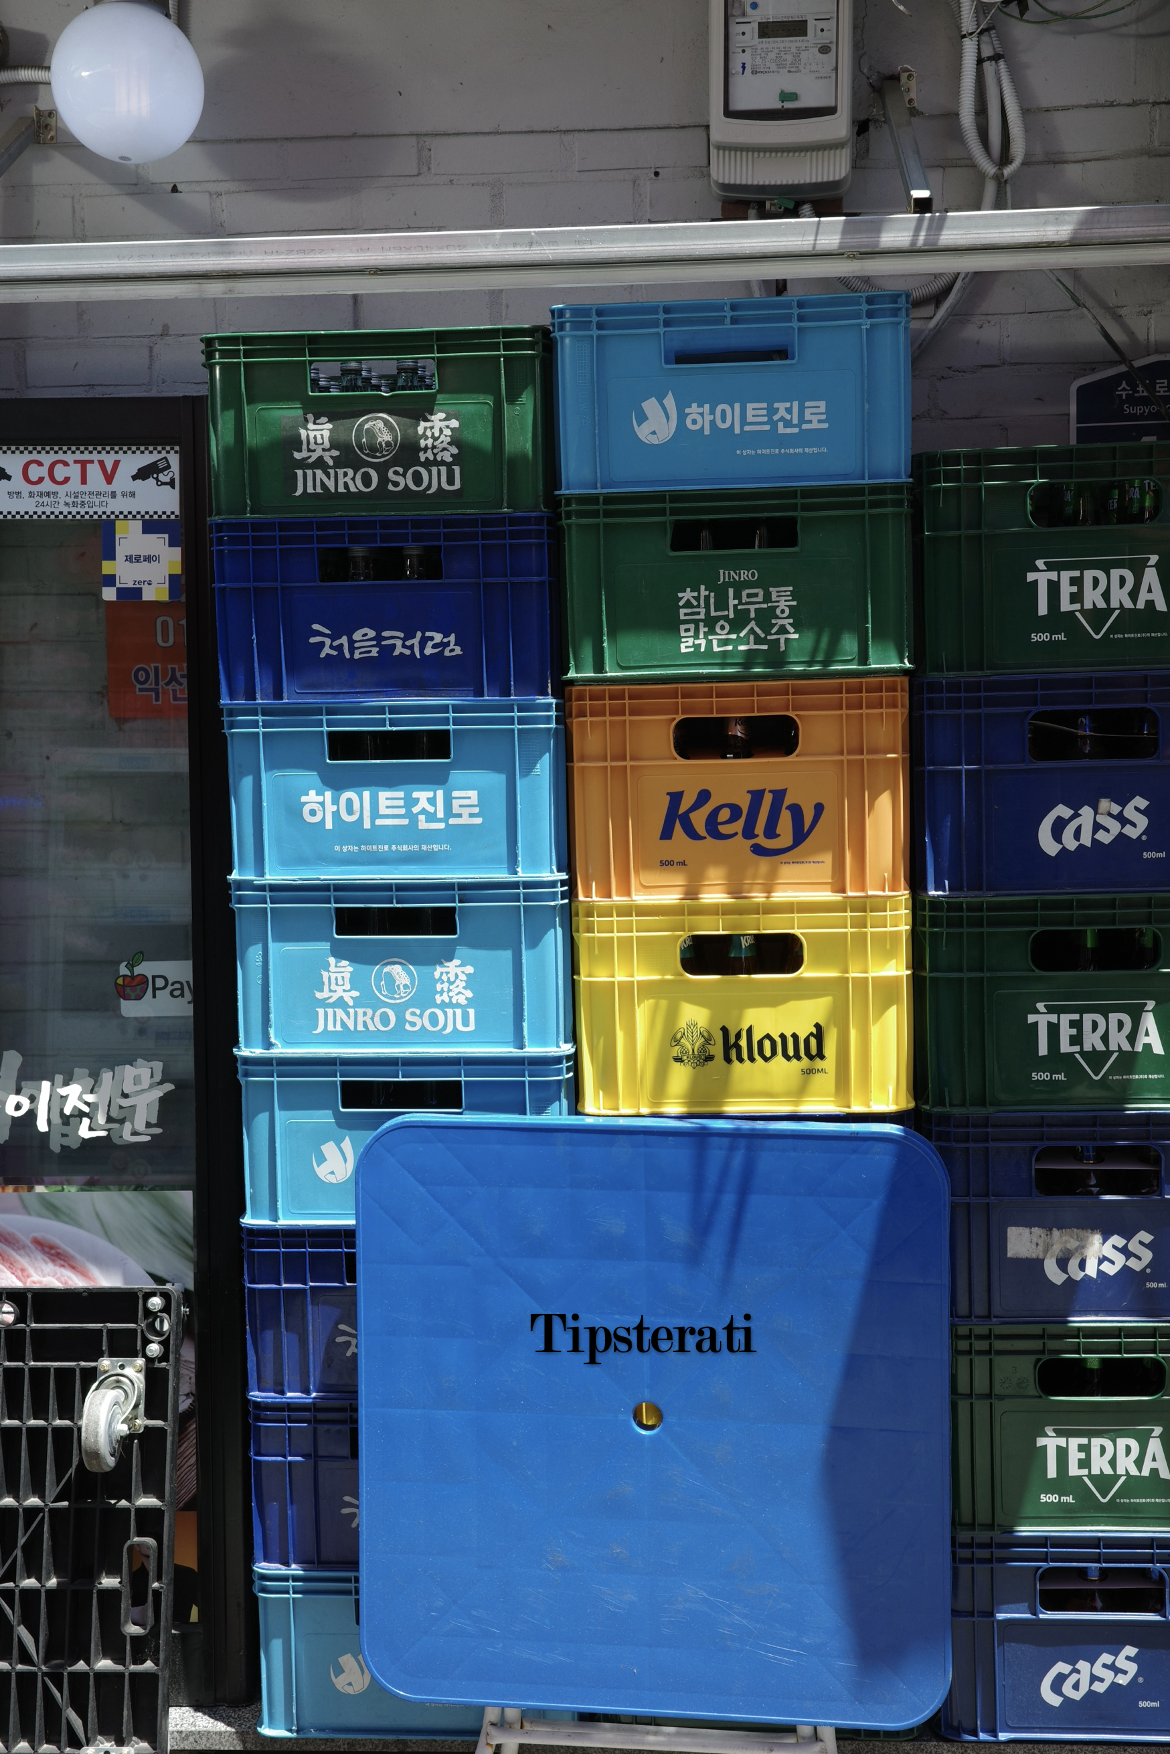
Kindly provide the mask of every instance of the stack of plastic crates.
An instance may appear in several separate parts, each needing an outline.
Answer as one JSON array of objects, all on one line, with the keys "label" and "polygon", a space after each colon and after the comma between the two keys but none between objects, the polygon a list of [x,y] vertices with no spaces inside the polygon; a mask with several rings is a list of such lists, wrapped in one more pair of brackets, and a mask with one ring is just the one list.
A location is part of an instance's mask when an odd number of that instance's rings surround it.
[{"label": "stack of plastic crates", "polygon": [[573,1086],[562,706],[559,691],[552,517],[547,513],[548,332],[508,329],[212,337],[205,343],[212,397],[214,558],[222,687],[231,776],[247,1203],[244,1232],[248,1308],[256,1580],[263,1637],[263,1728],[275,1734],[477,1736],[482,1713],[395,1700],[373,1682],[360,1656],[353,1171],[363,1145],[391,1115],[414,1111],[555,1115],[571,1111]]},{"label": "stack of plastic crates", "polygon": [[910,534],[908,304],[902,292],[828,297],[554,308],[561,513],[566,601],[575,973],[582,1109],[598,1114],[895,1114],[909,1109],[909,904],[905,838]]},{"label": "stack of plastic crates", "polygon": [[957,1739],[1166,1740],[1170,1727],[1170,1289],[1170,904],[1166,875],[1170,833],[1170,449],[1141,444],[946,454],[921,459],[923,678],[914,683],[916,846],[915,1006],[919,1124],[942,1154],[952,1180],[954,1482],[954,1679],[942,1726]]}]

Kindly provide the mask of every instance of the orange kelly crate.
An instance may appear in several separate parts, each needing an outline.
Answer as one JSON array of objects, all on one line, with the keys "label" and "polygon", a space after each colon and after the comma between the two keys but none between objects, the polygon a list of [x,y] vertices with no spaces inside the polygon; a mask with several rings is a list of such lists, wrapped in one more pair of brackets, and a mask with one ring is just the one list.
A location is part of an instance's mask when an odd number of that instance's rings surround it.
[{"label": "orange kelly crate", "polygon": [[[908,683],[903,677],[570,688],[566,690],[574,893],[582,901],[793,895],[890,895],[907,893]],[[746,730],[752,752],[749,758],[730,759],[723,750],[741,746],[740,729]]]}]

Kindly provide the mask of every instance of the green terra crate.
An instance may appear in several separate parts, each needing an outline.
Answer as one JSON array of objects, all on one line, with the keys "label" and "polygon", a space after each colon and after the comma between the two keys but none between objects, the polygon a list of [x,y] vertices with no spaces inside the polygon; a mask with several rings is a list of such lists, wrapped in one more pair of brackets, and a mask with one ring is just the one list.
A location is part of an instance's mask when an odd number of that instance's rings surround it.
[{"label": "green terra crate", "polygon": [[776,677],[909,668],[911,529],[910,483],[740,491],[559,496],[566,603],[566,677],[576,683],[649,683],[724,676]]},{"label": "green terra crate", "polygon": [[1056,896],[1040,897],[918,897],[914,904],[913,942],[916,1088],[920,1106],[933,1110],[1061,1110],[1170,1109],[1170,895]]},{"label": "green terra crate", "polygon": [[1170,1355],[1170,1326],[1152,1324],[1094,1325],[956,1326],[952,1329],[953,1519],[958,1531],[1041,1531],[1057,1535],[1075,1531],[1160,1531],[1170,1527],[1170,1401],[1167,1366]]},{"label": "green terra crate", "polygon": [[[915,456],[913,470],[920,524],[917,547],[917,657],[926,674],[985,674],[1114,669],[1147,670],[1170,667],[1170,445],[1166,444],[1134,443],[934,453]],[[1150,481],[1150,522],[1118,522],[1109,487]]]},{"label": "green terra crate", "polygon": [[540,510],[547,504],[551,458],[550,341],[548,331],[534,326],[461,329],[288,333],[204,336],[204,356],[209,376],[213,515],[218,517],[440,514]]}]

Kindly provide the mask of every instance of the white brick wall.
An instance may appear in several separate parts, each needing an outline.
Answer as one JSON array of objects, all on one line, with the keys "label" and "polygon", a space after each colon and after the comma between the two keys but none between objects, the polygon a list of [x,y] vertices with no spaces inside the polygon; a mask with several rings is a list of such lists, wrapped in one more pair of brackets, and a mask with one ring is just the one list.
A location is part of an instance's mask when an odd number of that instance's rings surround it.
[{"label": "white brick wall", "polygon": [[[442,7],[404,0],[184,0],[184,18],[206,72],[208,100],[196,139],[164,162],[140,170],[99,160],[74,144],[30,150],[0,182],[0,237],[18,240],[716,219],[706,174],[706,0],[446,0]],[[204,388],[198,337],[206,331],[544,320],[550,300],[739,294],[747,288],[732,282],[721,288],[618,287],[579,291],[195,301],[5,308],[0,336],[0,392],[19,395],[180,393]],[[1030,157],[1012,189],[1015,206],[1161,201],[1170,193],[1170,39],[1157,28],[1158,0],[1141,0],[1119,30],[1031,26],[1006,15],[1000,31],[1026,109]],[[1069,380],[1112,359],[1091,324],[1043,274],[979,276],[963,309],[915,369],[915,448],[1056,441],[1066,436]],[[982,192],[956,126],[958,44],[948,0],[909,0],[910,18],[887,0],[858,0],[857,61],[874,78],[910,63],[918,72],[919,136],[938,206],[975,206]],[[1164,273],[1132,269],[1075,276],[1075,287],[1113,310],[1125,339],[1139,354],[1170,342]],[[849,211],[898,211],[903,201],[880,113],[859,73],[855,114],[873,113],[846,204]],[[81,0],[5,0],[12,61],[42,61]],[[1,124],[31,107],[31,89],[8,90]],[[790,290],[830,291],[833,283],[818,280]]]}]

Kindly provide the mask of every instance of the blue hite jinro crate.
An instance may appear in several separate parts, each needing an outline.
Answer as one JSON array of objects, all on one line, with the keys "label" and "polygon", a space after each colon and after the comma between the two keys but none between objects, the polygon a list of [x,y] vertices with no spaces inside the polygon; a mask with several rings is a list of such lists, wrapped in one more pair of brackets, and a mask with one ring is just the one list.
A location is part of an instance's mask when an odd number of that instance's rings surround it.
[{"label": "blue hite jinro crate", "polygon": [[363,1619],[363,1656],[373,1675],[403,1696],[527,1702],[542,1709],[899,1729],[922,1723],[940,1704],[948,1683],[949,1504],[945,1173],[926,1142],[894,1127],[651,1120],[480,1121],[418,1118],[386,1126],[364,1151],[357,1173],[361,1580],[379,1610]]},{"label": "blue hite jinro crate", "polygon": [[973,1114],[919,1111],[917,1126],[941,1155],[951,1180],[952,1312],[956,1319],[981,1321],[1170,1320],[1170,1204],[1166,1155],[1170,1148],[1170,1114]]},{"label": "blue hite jinro crate", "polygon": [[256,1563],[299,1568],[356,1568],[358,1561],[358,1432],[356,1408],[352,1402],[258,1400],[250,1402],[254,1552]]},{"label": "blue hite jinro crate", "polygon": [[225,703],[441,697],[541,697],[560,693],[556,570],[552,518],[531,513],[488,517],[223,520],[210,525],[217,603],[221,696]]},{"label": "blue hite jinro crate", "polygon": [[383,1053],[374,1058],[302,1058],[286,1054],[239,1054],[238,1067],[243,1093],[246,1218],[249,1223],[345,1225],[354,1223],[354,1165],[363,1147],[389,1117],[406,1112],[562,1116],[574,1112],[574,1060],[572,1054],[518,1054],[491,1056],[447,1052],[425,1058]]},{"label": "blue hite jinro crate", "polygon": [[908,478],[910,465],[909,297],[901,291],[812,297],[553,307],[559,491],[566,493],[894,481]]},{"label": "blue hite jinro crate", "polygon": [[354,1571],[321,1571],[308,1574],[257,1566],[253,1577],[260,1618],[262,1703],[259,1727],[262,1734],[281,1737],[468,1739],[477,1737],[483,1720],[481,1709],[409,1702],[388,1693],[373,1680],[361,1655],[358,1578]]},{"label": "blue hite jinro crate", "polygon": [[547,701],[461,701],[313,706],[280,704],[224,707],[229,749],[235,877],[329,879],[496,877],[563,874],[567,868],[563,706]]},{"label": "blue hite jinro crate", "polygon": [[953,1679],[942,1713],[944,1735],[970,1741],[1165,1742],[1170,1736],[1170,1623],[1167,1599],[1170,1539],[1080,1535],[1056,1538],[1020,1535],[955,1537],[952,1611]]},{"label": "blue hite jinro crate", "polygon": [[921,832],[916,842],[916,889],[929,894],[1145,891],[1166,886],[1170,840],[1170,675],[1107,675],[921,680],[912,684],[915,801]]},{"label": "blue hite jinro crate", "polygon": [[368,1054],[383,1048],[397,1053],[563,1051],[572,1046],[567,877],[480,883],[390,883],[371,888],[334,884],[266,884],[239,879],[231,885],[237,937],[241,1046],[246,1050]]},{"label": "blue hite jinro crate", "polygon": [[353,1228],[276,1226],[247,1224],[242,1231],[247,1319],[248,1390],[251,1397],[320,1397],[333,1400],[357,1397],[356,1244]]}]

